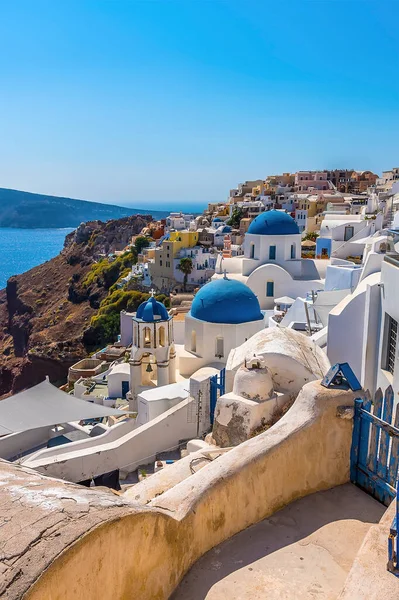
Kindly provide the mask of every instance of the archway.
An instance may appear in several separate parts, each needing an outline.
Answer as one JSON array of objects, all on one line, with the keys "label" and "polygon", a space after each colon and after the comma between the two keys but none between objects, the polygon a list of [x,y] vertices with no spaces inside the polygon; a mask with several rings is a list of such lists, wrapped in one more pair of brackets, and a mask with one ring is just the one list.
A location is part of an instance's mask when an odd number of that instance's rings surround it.
[{"label": "archway", "polygon": [[166,342],[166,338],[165,327],[163,326],[162,325],[159,329],[159,334],[158,332],[159,340],[159,344],[161,347],[165,347]]},{"label": "archway", "polygon": [[197,348],[196,331],[197,330],[192,330],[191,335],[191,350],[192,352],[196,352]]}]

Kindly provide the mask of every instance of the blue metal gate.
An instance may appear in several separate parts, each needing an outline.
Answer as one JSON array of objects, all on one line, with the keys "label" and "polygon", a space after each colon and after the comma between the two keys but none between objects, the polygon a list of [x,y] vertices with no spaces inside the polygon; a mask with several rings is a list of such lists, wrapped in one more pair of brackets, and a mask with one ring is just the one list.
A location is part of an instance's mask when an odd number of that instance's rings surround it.
[{"label": "blue metal gate", "polygon": [[379,388],[373,401],[368,398],[355,400],[355,406],[354,425],[351,452],[351,467],[350,474],[351,480],[387,506],[396,497],[396,515],[391,526],[388,541],[388,570],[399,578],[399,537],[398,533],[399,519],[398,476],[399,454],[399,403],[396,407],[394,420],[393,411],[394,394],[391,386],[388,386],[384,396]]},{"label": "blue metal gate", "polygon": [[217,398],[225,393],[225,369],[222,369],[219,374],[214,376],[210,377],[210,422],[213,426],[214,419],[214,415],[217,399]]},{"label": "blue metal gate", "polygon": [[399,577],[399,537],[398,533],[399,521],[399,487],[397,491],[396,502],[396,514],[393,520],[390,530],[388,541],[388,564],[387,566],[388,570],[398,577]]},{"label": "blue metal gate", "polygon": [[391,385],[386,390],[384,397],[380,389],[376,392],[373,402],[368,398],[355,400],[354,424],[351,453],[351,468],[350,473],[351,481],[372,495],[387,506],[396,495],[396,489],[398,473],[399,453],[399,404],[396,408],[394,424],[392,424],[394,395]]}]

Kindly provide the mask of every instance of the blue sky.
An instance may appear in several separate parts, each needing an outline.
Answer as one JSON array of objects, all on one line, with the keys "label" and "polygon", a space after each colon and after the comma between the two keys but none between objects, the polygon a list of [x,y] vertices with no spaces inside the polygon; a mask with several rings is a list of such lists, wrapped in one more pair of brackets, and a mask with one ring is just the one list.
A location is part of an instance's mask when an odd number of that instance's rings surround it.
[{"label": "blue sky", "polygon": [[242,180],[259,178],[276,172],[341,167],[379,171],[398,165],[399,117],[399,46],[397,39],[399,1],[321,1],[181,0],[105,1],[97,0],[1,1],[0,6],[0,187],[142,206],[181,206],[190,201],[196,205],[226,198],[229,189]]}]

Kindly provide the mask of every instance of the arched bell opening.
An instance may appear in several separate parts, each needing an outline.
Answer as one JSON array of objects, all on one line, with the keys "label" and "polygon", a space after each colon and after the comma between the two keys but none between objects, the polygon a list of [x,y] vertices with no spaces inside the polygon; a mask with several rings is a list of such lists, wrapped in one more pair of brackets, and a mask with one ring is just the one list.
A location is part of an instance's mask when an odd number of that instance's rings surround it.
[{"label": "arched bell opening", "polygon": [[149,353],[145,353],[142,357],[141,366],[141,385],[146,386],[156,386],[158,373],[157,372],[157,367],[156,358],[153,354]]}]

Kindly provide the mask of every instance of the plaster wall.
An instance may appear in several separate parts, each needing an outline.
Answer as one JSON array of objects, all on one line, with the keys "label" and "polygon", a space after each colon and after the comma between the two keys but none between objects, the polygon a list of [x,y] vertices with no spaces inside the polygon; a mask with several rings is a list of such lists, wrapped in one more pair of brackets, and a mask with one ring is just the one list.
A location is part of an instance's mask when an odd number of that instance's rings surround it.
[{"label": "plaster wall", "polygon": [[[269,516],[290,502],[314,492],[327,489],[347,482],[349,477],[349,458],[352,428],[351,421],[337,417],[338,407],[353,404],[354,394],[340,390],[328,390],[313,381],[305,387],[288,413],[271,429],[231,450],[143,507],[131,504],[131,509],[116,496],[114,502],[119,508],[112,513],[105,507],[103,524],[94,522],[89,506],[86,510],[86,535],[79,526],[74,540],[65,541],[64,552],[60,555],[64,532],[57,541],[57,546],[48,551],[36,568],[8,587],[7,600],[15,600],[28,590],[26,600],[60,600],[67,597],[76,600],[104,599],[125,600],[136,597],[142,600],[168,599],[185,573],[201,555],[236,533]],[[21,563],[28,558],[35,565],[33,558],[36,553],[43,555],[44,540],[39,538],[39,543],[29,547],[28,556],[21,556]],[[52,481],[53,493],[63,498],[68,497],[67,491],[58,491],[62,483]],[[35,508],[49,519],[47,510],[40,505]],[[74,496],[76,487],[64,485]],[[29,496],[22,496],[22,503],[29,504]],[[11,491],[6,488],[3,493],[11,497]],[[60,517],[66,521],[67,513]]]},{"label": "plaster wall", "polygon": [[347,290],[351,291],[354,290],[359,280],[362,273],[362,269],[354,265],[350,266],[329,265],[326,269],[325,289],[326,291],[337,290]]},{"label": "plaster wall", "polygon": [[34,448],[46,443],[52,436],[50,427],[44,427],[21,432],[17,432],[0,438],[0,457],[6,459],[14,458],[30,449]]},{"label": "plaster wall", "polygon": [[[306,296],[308,291],[324,289],[324,284],[320,279],[308,280],[295,279],[284,269],[280,266],[269,263],[261,266],[251,273],[247,280],[246,284],[257,296],[262,310],[271,310],[274,306],[274,298],[285,296],[289,296],[293,298],[300,296]],[[273,296],[267,296],[267,282],[274,282]]]},{"label": "plaster wall", "polygon": [[122,363],[109,373],[108,378],[108,396],[111,398],[122,398],[122,382],[128,382],[130,387],[130,367],[129,363]]},{"label": "plaster wall", "polygon": [[125,311],[120,311],[120,325],[121,345],[127,347],[132,344],[133,340],[133,332],[132,319],[135,315],[135,313],[129,313]]},{"label": "plaster wall", "polygon": [[[178,447],[180,440],[194,438],[197,434],[197,426],[196,419],[190,419],[191,410],[189,406],[193,399],[188,398],[151,421],[131,431],[123,432],[112,440],[106,439],[107,434],[79,442],[73,442],[66,447],[61,447],[58,452],[55,448],[51,454],[46,451],[39,452],[23,463],[39,472],[69,481],[78,482],[117,469],[132,472],[142,464],[148,464],[154,461],[157,453]],[[206,430],[206,416],[200,425]]]},{"label": "plaster wall", "polygon": [[270,398],[262,402],[255,401],[238,395],[234,392],[230,392],[218,398],[215,413],[215,418],[213,426],[212,435],[213,439],[217,445],[223,448],[234,446],[242,443],[251,437],[257,428],[264,425],[269,422],[276,410],[282,408],[288,403],[291,398],[290,394],[275,394]]},{"label": "plaster wall", "polygon": [[[285,235],[257,235],[246,233],[243,246],[245,257],[242,262],[243,267],[242,274],[246,276],[250,275],[254,269],[261,265],[269,262],[283,266],[288,261],[295,257],[300,258],[301,254],[301,234]],[[270,247],[275,247],[275,258],[270,260]],[[295,256],[291,256],[291,246],[295,247]]]},{"label": "plaster wall", "polygon": [[[199,368],[204,365],[212,363],[216,361],[226,362],[229,352],[234,348],[239,346],[256,333],[265,328],[265,323],[264,319],[250,322],[234,324],[229,324],[213,323],[199,320],[188,314],[185,319],[185,350],[199,358],[197,365],[194,370]],[[220,347],[217,342],[218,337],[223,339],[223,355],[219,358],[218,352]],[[195,346],[193,343],[195,338]]]},{"label": "plaster wall", "polygon": [[385,364],[384,356],[387,344],[387,314],[399,323],[399,262],[395,261],[391,262],[384,261],[382,265],[381,276],[381,306],[380,327],[377,378],[377,388],[380,387],[384,391],[388,385],[392,385],[394,391],[395,405],[398,401],[399,385],[399,344],[397,341],[396,352],[393,374],[388,371],[384,368]]},{"label": "plaster wall", "polygon": [[365,380],[365,374],[370,369],[375,370],[374,358],[369,362],[372,353],[367,345],[372,344],[377,345],[376,330],[372,323],[374,314],[379,314],[379,294],[368,288],[377,288],[380,281],[380,273],[371,275],[357,286],[355,292],[345,297],[329,314],[328,325],[327,354],[332,365],[338,362],[348,362],[359,381],[363,384]]},{"label": "plaster wall", "polygon": [[244,364],[246,358],[254,355],[263,357],[266,365],[272,376],[274,390],[278,392],[296,394],[300,391],[302,387],[310,381],[323,377],[330,367],[330,363],[324,352],[308,337],[291,329],[283,328],[273,328],[258,333],[240,347],[236,348],[230,353],[226,366],[226,392],[232,391],[234,376],[240,366]]},{"label": "plaster wall", "polygon": [[[137,426],[134,418],[122,422],[116,423],[100,436],[90,437],[86,439],[55,447],[39,450],[28,457],[22,460],[22,464],[35,469],[35,464],[39,462],[50,463],[53,458],[61,460],[63,455],[68,455],[72,452],[78,451],[84,454],[85,450],[92,448],[101,444],[106,444],[118,440]],[[77,481],[82,481],[78,479]]]}]

